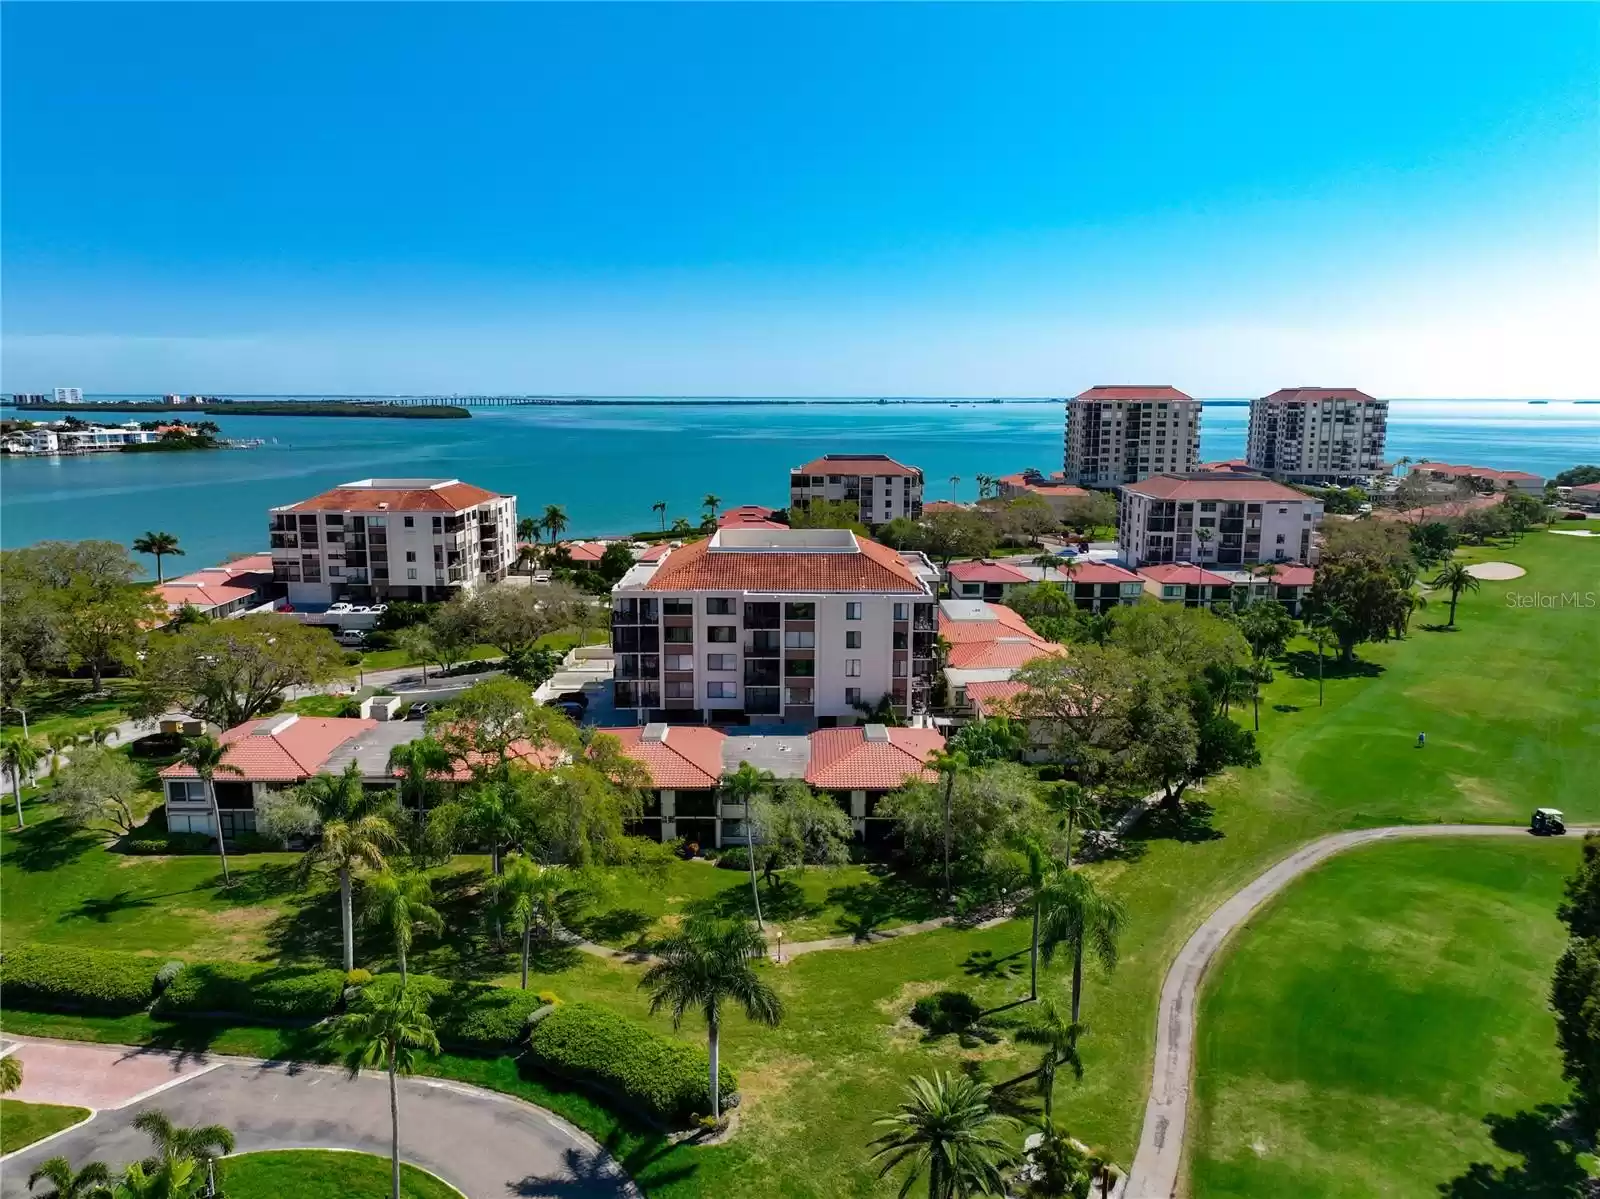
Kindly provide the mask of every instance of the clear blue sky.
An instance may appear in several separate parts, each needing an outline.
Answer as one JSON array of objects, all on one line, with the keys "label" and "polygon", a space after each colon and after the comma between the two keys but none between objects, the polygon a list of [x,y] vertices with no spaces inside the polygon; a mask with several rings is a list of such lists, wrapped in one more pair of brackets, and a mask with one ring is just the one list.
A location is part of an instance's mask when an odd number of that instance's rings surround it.
[{"label": "clear blue sky", "polygon": [[789,394],[1066,394],[1098,381],[1172,382],[1200,395],[1252,395],[1289,383],[1354,384],[1388,395],[1600,396],[1600,5],[911,5],[5,4],[0,385],[8,391],[77,384],[91,391],[388,392],[449,390]]}]

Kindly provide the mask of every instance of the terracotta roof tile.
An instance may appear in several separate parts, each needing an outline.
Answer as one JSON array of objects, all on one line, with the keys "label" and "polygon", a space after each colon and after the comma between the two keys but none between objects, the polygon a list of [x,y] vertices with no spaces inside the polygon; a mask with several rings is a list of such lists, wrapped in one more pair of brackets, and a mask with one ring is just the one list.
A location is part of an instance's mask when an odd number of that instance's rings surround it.
[{"label": "terracotta roof tile", "polygon": [[1024,684],[1015,680],[969,682],[965,687],[966,696],[980,717],[998,714],[1009,714],[1009,706],[1006,702],[1025,690]]},{"label": "terracotta roof tile", "polygon": [[650,774],[652,785],[658,788],[699,790],[716,787],[723,771],[722,750],[725,734],[715,728],[687,725],[674,725],[667,728],[665,741],[644,741],[644,730],[638,727],[608,728],[597,730],[617,737],[625,754],[644,765]]},{"label": "terracotta roof tile", "polygon": [[1228,475],[1222,472],[1207,472],[1207,477],[1200,478],[1165,475],[1153,475],[1136,483],[1124,484],[1121,489],[1130,493],[1161,500],[1194,500],[1236,502],[1315,502],[1313,497],[1265,478]]},{"label": "terracotta roof tile", "polygon": [[[222,761],[240,772],[219,771],[217,777],[221,781],[297,782],[314,776],[338,747],[378,724],[371,719],[295,717],[280,714],[249,721],[224,732],[218,739],[225,749]],[[162,778],[197,778],[194,768],[176,763],[159,772]]]},{"label": "terracotta roof tile", "polygon": [[709,540],[696,541],[673,551],[643,586],[649,591],[677,591],[694,590],[819,593],[850,592],[926,595],[926,588],[896,551],[873,541],[857,537],[858,552],[789,550],[721,551],[711,549]]},{"label": "terracotta roof tile", "polygon": [[1313,403],[1325,400],[1345,400],[1374,402],[1374,397],[1354,388],[1302,387],[1282,388],[1262,399],[1269,403]]},{"label": "terracotta roof tile", "polygon": [[794,473],[822,475],[828,474],[882,476],[901,476],[920,477],[920,470],[902,464],[884,455],[826,455],[794,469]]},{"label": "terracotta roof tile", "polygon": [[895,790],[912,778],[932,781],[938,776],[926,766],[928,756],[945,746],[945,739],[934,729],[887,728],[888,741],[868,741],[864,726],[821,730],[810,734],[811,756],[805,779],[810,786],[831,790]]},{"label": "terracotta roof tile", "polygon": [[1034,636],[1007,635],[987,641],[971,641],[950,646],[947,663],[948,667],[956,669],[977,669],[1018,668],[1041,657],[1061,654],[1065,652],[1063,647]]},{"label": "terracotta roof tile", "polygon": [[1075,399],[1081,401],[1190,401],[1194,398],[1169,385],[1142,386],[1138,385],[1097,385],[1079,394]]},{"label": "terracotta roof tile", "polygon": [[454,512],[474,507],[482,503],[503,498],[498,494],[472,485],[454,481],[442,486],[393,489],[339,487],[277,510],[298,512],[327,511],[377,512],[381,510],[400,512],[428,511],[433,512]]},{"label": "terracotta roof tile", "polygon": [[1032,581],[1029,576],[1010,565],[992,560],[981,559],[977,560],[952,562],[947,571],[951,578],[961,582],[1009,583],[1026,584]]},{"label": "terracotta roof tile", "polygon": [[1309,587],[1315,582],[1315,568],[1299,564],[1277,565],[1277,573],[1272,580],[1273,585],[1283,586]]},{"label": "terracotta roof tile", "polygon": [[1135,582],[1139,579],[1135,573],[1110,562],[1080,557],[1072,560],[1078,564],[1071,570],[1070,579],[1072,583],[1098,584]]},{"label": "terracotta roof tile", "polygon": [[1171,563],[1141,567],[1137,573],[1147,579],[1162,584],[1181,584],[1191,586],[1232,586],[1232,580],[1225,576],[1192,564],[1182,563]]},{"label": "terracotta roof tile", "polygon": [[1001,636],[1012,635],[1036,636],[1023,618],[1013,610],[1001,604],[991,603],[985,605],[993,619],[986,620],[953,620],[941,610],[939,617],[939,633],[953,645],[965,643],[993,641]]}]

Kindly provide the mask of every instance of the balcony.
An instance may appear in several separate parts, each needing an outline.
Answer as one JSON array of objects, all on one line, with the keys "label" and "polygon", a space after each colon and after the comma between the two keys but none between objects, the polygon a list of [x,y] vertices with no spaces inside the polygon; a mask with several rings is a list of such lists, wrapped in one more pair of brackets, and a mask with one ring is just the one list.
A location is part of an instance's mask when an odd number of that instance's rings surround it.
[{"label": "balcony", "polygon": [[270,549],[299,549],[300,542],[297,534],[274,532],[270,534]]}]

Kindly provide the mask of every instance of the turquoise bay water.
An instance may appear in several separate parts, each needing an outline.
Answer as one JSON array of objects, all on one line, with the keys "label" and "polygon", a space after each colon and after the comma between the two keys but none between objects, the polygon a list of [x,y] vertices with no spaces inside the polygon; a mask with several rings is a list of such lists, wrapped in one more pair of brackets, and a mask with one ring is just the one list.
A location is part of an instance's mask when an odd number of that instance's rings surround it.
[{"label": "turquoise bay water", "polygon": [[[266,544],[266,509],[300,499],[347,480],[371,476],[456,477],[517,496],[521,513],[536,515],[552,502],[566,507],[574,535],[615,534],[656,525],[651,503],[664,499],[673,515],[699,520],[702,496],[713,491],[726,506],[741,503],[786,504],[788,468],[830,451],[883,452],[925,470],[928,499],[950,498],[955,474],[963,500],[976,497],[975,473],[1000,475],[1031,466],[1047,471],[1061,468],[1062,407],[1052,403],[1003,403],[719,406],[662,401],[647,406],[474,409],[470,421],[432,421],[311,417],[216,417],[226,437],[268,439],[260,449],[177,455],[99,455],[73,459],[7,459],[0,463],[0,545],[13,546],[48,538],[103,537],[127,543],[147,529],[175,532],[188,552],[172,569],[196,568]],[[1581,462],[1600,462],[1600,405],[1495,401],[1396,401],[1392,403],[1388,453],[1533,471],[1547,477]],[[1209,402],[1203,414],[1201,453],[1208,460],[1243,456],[1248,406]]]}]

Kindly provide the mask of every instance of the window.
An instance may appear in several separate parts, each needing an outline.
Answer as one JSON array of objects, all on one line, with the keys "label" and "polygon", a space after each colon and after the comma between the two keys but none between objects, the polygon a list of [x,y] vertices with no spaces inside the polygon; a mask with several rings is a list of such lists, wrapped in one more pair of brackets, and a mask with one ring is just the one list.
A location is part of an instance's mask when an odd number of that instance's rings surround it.
[{"label": "window", "polygon": [[800,677],[804,678],[815,677],[815,659],[790,659],[785,662],[785,676],[790,677]]},{"label": "window", "polygon": [[858,620],[862,619],[862,602],[858,601],[850,601],[845,604],[845,616],[847,620]]},{"label": "window", "polygon": [[666,666],[667,670],[684,671],[691,671],[694,667],[694,659],[692,654],[668,654],[666,660]]},{"label": "window", "polygon": [[405,551],[405,562],[416,562],[416,555],[414,551]]},{"label": "window", "polygon": [[736,684],[731,681],[722,682],[718,681],[707,682],[707,699],[736,699]]},{"label": "window", "polygon": [[203,782],[199,780],[172,780],[167,783],[168,797],[170,801],[182,803],[210,803]]},{"label": "window", "polygon": [[414,528],[414,518],[411,516],[403,516],[403,527],[408,528]]},{"label": "window", "polygon": [[810,705],[813,701],[813,690],[808,687],[785,687],[784,692],[784,699],[786,704],[797,705]]},{"label": "window", "polygon": [[688,644],[693,642],[693,629],[689,627],[667,627],[664,631],[664,641],[669,644]]},{"label": "window", "polygon": [[815,602],[791,602],[784,605],[784,615],[786,620],[808,621],[815,619]]},{"label": "window", "polygon": [[712,625],[707,627],[707,640],[712,643],[735,643],[737,630],[735,626]]},{"label": "window", "polygon": [[731,671],[737,669],[737,656],[733,654],[710,654],[707,658],[707,669],[715,671]]},{"label": "window", "polygon": [[684,599],[665,599],[662,604],[662,611],[664,615],[683,616],[693,615],[693,606],[691,601]]},{"label": "window", "polygon": [[785,648],[792,648],[810,649],[815,647],[815,633],[811,631],[789,631],[785,630],[784,641]]},{"label": "window", "polygon": [[665,685],[664,696],[668,699],[694,699],[694,684],[690,681],[667,681]]},{"label": "window", "polygon": [[900,621],[908,620],[910,615],[909,608],[909,604],[896,602],[893,606],[893,620]]},{"label": "window", "polygon": [[900,631],[893,632],[892,648],[898,650],[904,650],[908,648],[908,634]]},{"label": "window", "polygon": [[730,615],[734,614],[733,599],[725,597],[711,597],[706,599],[706,614],[711,615]]},{"label": "window", "polygon": [[858,630],[851,630],[846,632],[846,649],[857,649],[861,648],[862,642],[862,633]]},{"label": "window", "polygon": [[846,677],[860,677],[862,672],[861,667],[862,664],[860,659],[845,659],[845,673]]},{"label": "window", "polygon": [[417,569],[414,567],[407,569],[406,576],[408,580],[416,580],[418,576]]},{"label": "window", "polygon": [[893,664],[893,676],[899,678],[906,677],[908,664],[905,659],[897,659]]},{"label": "window", "polygon": [[845,699],[847,704],[853,705],[859,705],[862,701],[862,693],[860,687],[847,687],[845,690]]},{"label": "window", "polygon": [[432,533],[438,534],[443,532],[443,518],[435,515],[432,519]]}]

